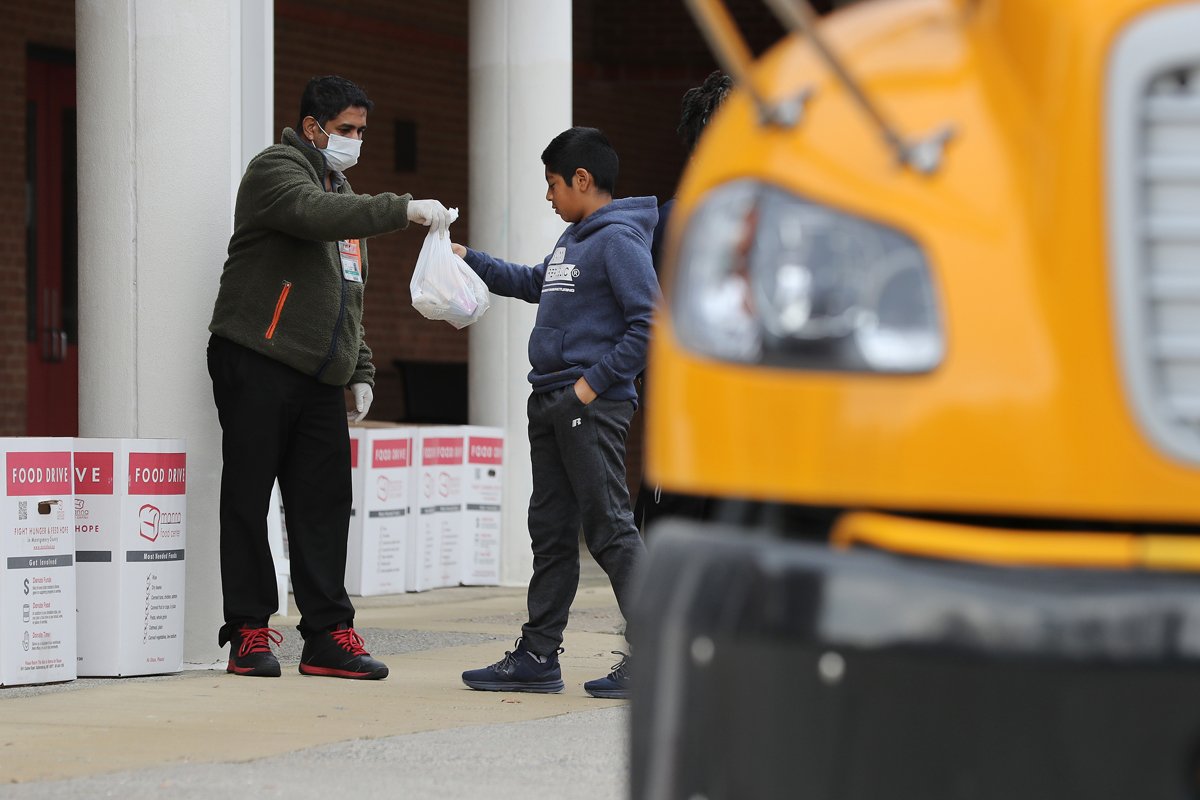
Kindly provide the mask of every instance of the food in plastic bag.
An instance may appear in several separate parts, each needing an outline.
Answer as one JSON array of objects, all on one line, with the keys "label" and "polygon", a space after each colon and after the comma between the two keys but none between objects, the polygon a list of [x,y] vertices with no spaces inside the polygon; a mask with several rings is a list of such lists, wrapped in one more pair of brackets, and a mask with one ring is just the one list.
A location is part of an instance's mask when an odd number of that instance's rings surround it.
[{"label": "food in plastic bag", "polygon": [[[449,233],[430,228],[423,243],[410,284],[413,307],[426,318],[433,320],[443,320],[460,329],[478,320],[490,306],[490,296],[486,284],[462,259],[453,253]],[[457,220],[458,210],[452,207],[450,222]]]}]

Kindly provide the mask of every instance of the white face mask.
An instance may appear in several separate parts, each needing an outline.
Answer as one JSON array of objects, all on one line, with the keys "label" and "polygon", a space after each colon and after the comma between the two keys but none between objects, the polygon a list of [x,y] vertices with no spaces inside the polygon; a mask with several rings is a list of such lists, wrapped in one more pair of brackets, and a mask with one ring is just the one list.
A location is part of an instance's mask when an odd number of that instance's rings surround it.
[{"label": "white face mask", "polygon": [[319,129],[328,136],[327,147],[321,151],[330,167],[338,171],[343,172],[356,164],[358,160],[362,144],[361,140],[353,139],[336,134],[328,134],[318,122]]}]

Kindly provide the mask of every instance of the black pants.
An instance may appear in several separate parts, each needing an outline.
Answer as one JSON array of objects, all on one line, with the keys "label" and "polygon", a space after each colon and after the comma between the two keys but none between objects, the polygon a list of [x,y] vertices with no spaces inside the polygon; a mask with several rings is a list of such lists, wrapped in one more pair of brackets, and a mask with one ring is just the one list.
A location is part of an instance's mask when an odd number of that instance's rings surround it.
[{"label": "black pants", "polygon": [[544,656],[559,648],[579,581],[579,532],[581,524],[587,548],[609,577],[622,613],[628,621],[630,577],[645,551],[634,522],[625,475],[625,442],[634,409],[633,401],[615,401],[598,398],[586,406],[580,402],[572,386],[550,392],[530,395],[528,409],[533,485],[528,518],[534,561],[527,599],[529,620],[522,628],[526,648]]},{"label": "black pants", "polygon": [[352,502],[349,441],[343,387],[330,386],[221,337],[213,336],[208,345],[208,365],[221,427],[223,461],[220,504],[220,560],[225,623],[218,636],[222,645],[242,623],[265,626],[277,607],[276,576],[268,541],[266,520],[274,481],[278,478],[287,516],[291,577],[303,635],[353,621],[354,610],[344,586],[348,528]]}]

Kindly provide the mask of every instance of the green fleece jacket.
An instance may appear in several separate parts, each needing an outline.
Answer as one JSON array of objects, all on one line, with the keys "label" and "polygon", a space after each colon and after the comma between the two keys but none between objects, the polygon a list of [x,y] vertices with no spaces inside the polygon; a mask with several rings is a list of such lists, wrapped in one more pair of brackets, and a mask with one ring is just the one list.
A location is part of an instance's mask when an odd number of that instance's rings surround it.
[{"label": "green fleece jacket", "polygon": [[[234,226],[209,331],[286,364],[329,385],[374,384],[374,369],[362,326],[363,294],[367,273],[366,237],[406,228],[409,194],[356,195],[345,181],[334,191],[324,190],[324,179],[329,170],[322,154],[289,128],[283,129],[281,143],[267,148],[250,162],[240,184],[235,207]],[[362,283],[344,279],[339,241],[359,240]]]}]

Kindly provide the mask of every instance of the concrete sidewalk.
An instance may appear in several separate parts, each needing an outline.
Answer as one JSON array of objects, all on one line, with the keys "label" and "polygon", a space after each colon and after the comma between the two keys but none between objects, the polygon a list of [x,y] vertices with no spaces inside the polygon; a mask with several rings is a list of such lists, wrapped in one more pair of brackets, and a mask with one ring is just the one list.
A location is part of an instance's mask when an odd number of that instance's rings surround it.
[{"label": "concrete sidewalk", "polygon": [[605,674],[617,660],[609,651],[625,650],[622,621],[607,581],[585,555],[585,570],[566,635],[561,661],[566,690],[556,695],[474,692],[461,685],[460,671],[497,661],[513,643],[525,618],[525,589],[468,587],[354,600],[358,613],[356,625],[372,654],[387,662],[392,672],[385,681],[353,681],[302,676],[296,671],[301,646],[295,618],[276,617],[271,624],[287,637],[279,652],[284,672],[279,679],[246,678],[215,670],[191,670],[167,677],[81,680],[53,686],[0,688],[0,797],[213,797],[223,777],[232,791],[264,797],[326,797],[364,790],[378,797],[496,797],[528,787],[531,776],[552,781],[558,797],[605,798],[625,797],[627,712],[622,701],[597,700],[584,694],[582,682]]}]

